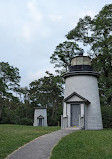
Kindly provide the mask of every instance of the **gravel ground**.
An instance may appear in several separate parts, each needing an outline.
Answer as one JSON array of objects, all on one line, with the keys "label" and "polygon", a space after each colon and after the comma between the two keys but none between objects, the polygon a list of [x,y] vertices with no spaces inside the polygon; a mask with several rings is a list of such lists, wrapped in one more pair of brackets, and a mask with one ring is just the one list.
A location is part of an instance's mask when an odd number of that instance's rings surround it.
[{"label": "gravel ground", "polygon": [[66,128],[68,129],[63,129],[53,132],[49,134],[44,135],[32,141],[24,146],[23,146],[17,150],[7,157],[7,159],[47,159],[49,158],[53,148],[59,141],[61,138],[79,129],[75,128]]}]

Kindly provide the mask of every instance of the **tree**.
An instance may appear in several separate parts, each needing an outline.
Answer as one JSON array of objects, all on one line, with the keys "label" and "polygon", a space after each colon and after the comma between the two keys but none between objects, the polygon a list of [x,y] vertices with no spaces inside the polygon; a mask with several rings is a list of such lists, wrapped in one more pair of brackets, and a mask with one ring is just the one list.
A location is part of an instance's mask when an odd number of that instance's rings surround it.
[{"label": "tree", "polygon": [[29,94],[29,89],[26,87],[17,87],[16,89],[15,87],[15,92],[16,90],[17,94],[19,94],[19,100],[22,102],[26,103],[30,103]]},{"label": "tree", "polygon": [[[2,107],[3,109],[4,102],[7,98],[8,101],[9,99],[14,101],[18,102],[18,99],[15,97],[14,96],[12,92],[14,91],[15,87],[18,87],[19,86],[20,78],[19,73],[19,69],[15,67],[14,69],[14,67],[9,65],[9,64],[4,62],[0,62],[0,117],[2,113]],[[11,107],[10,106],[10,105],[7,104],[7,106]]]},{"label": "tree", "polygon": [[65,42],[59,44],[56,48],[54,52],[50,58],[51,59],[51,63],[55,64],[55,67],[59,67],[57,68],[61,67],[61,69],[66,69],[67,72],[69,66],[70,66],[72,58],[75,56],[76,56],[76,55],[78,51],[82,51],[84,50],[80,48],[79,45],[74,42],[69,41],[65,41]]},{"label": "tree", "polygon": [[99,88],[101,103],[102,106],[107,105],[105,106],[110,106],[112,103],[112,79],[111,81],[112,77],[112,67],[110,63],[109,65],[109,61],[111,61],[112,60],[111,58],[111,54],[110,56],[107,52],[107,54],[102,54],[104,55],[99,54],[96,59],[95,57],[92,62],[92,64],[94,68],[94,70],[95,70],[100,73],[100,78],[98,80]]},{"label": "tree", "polygon": [[48,123],[49,125],[56,124],[58,123],[56,122],[60,120],[60,116],[62,112],[62,103],[63,97],[62,78],[59,77],[61,76],[54,76],[52,73],[46,72],[47,74],[48,75],[43,77],[38,80],[34,80],[36,81],[31,82],[29,86],[30,86],[29,94],[31,102],[31,104],[35,107],[43,107],[47,108],[48,114]]},{"label": "tree", "polygon": [[0,87],[0,91],[4,94],[2,95],[8,96],[8,94],[10,95],[9,91],[14,91],[16,86],[17,87],[19,86],[20,78],[19,73],[19,69],[15,67],[14,69],[14,67],[9,65],[9,64],[4,62],[0,62],[0,85],[1,83]]},{"label": "tree", "polygon": [[112,4],[111,4],[103,7],[101,11],[92,19],[90,16],[86,16],[82,19],[81,17],[79,20],[79,22],[78,22],[76,27],[70,31],[69,31],[67,35],[66,34],[67,39],[71,40],[71,39],[73,40],[82,42],[85,45],[90,45],[90,49],[95,56],[100,55],[98,54],[103,54],[107,52],[110,53],[112,53],[112,26],[111,28],[112,22]]}]

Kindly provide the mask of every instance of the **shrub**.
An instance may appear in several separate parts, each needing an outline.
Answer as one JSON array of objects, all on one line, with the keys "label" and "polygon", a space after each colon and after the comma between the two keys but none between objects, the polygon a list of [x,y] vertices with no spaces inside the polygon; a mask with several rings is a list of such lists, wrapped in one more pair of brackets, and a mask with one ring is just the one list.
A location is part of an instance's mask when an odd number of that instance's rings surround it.
[{"label": "shrub", "polygon": [[33,121],[32,120],[25,117],[26,118],[19,118],[17,122],[16,120],[16,124],[23,125],[32,125],[33,123]]},{"label": "shrub", "polygon": [[102,106],[102,113],[103,127],[106,128],[112,128],[112,106]]}]

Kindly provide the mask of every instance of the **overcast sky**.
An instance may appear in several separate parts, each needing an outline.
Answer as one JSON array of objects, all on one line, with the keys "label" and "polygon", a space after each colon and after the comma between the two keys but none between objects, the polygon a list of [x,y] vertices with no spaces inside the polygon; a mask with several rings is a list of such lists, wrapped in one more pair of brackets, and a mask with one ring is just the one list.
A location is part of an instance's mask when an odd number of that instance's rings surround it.
[{"label": "overcast sky", "polygon": [[34,80],[44,76],[46,70],[51,71],[49,72],[54,72],[53,65],[50,64],[50,57],[53,53],[57,45],[62,42],[66,40],[65,35],[72,29],[77,25],[78,19],[84,17],[85,15],[89,15],[93,17],[101,10],[104,5],[112,3],[112,0],[92,0],[94,1],[88,0],[0,0],[0,62],[5,61],[3,62],[8,62],[11,66],[18,67],[20,72],[21,80],[21,86],[28,86],[29,83]]}]

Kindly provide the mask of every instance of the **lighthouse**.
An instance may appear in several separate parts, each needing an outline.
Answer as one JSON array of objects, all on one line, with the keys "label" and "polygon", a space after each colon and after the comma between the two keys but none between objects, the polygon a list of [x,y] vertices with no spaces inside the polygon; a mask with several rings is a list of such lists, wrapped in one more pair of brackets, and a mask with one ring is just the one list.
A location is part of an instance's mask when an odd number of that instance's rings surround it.
[{"label": "lighthouse", "polygon": [[99,91],[98,86],[98,82],[97,80],[100,74],[92,70],[91,61],[90,57],[81,55],[80,53],[80,55],[73,58],[71,62],[71,66],[69,67],[69,71],[63,75],[65,80],[65,90],[64,95],[63,110],[63,114],[61,117],[61,126],[62,128],[71,127],[77,127],[81,129],[90,130],[98,130],[103,129],[101,111],[100,104]]}]

